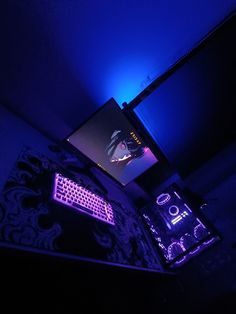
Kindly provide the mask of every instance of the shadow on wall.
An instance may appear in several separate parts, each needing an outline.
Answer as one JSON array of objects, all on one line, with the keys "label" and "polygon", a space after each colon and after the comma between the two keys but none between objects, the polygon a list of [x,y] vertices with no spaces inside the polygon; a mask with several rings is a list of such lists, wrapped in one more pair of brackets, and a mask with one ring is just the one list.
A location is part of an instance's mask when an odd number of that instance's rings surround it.
[{"label": "shadow on wall", "polygon": [[194,191],[201,194],[205,194],[211,191],[215,188],[231,175],[235,173],[236,165],[236,161],[235,157],[236,153],[236,142],[234,142],[212,158],[201,167],[191,174],[185,179],[185,184],[191,188]]}]

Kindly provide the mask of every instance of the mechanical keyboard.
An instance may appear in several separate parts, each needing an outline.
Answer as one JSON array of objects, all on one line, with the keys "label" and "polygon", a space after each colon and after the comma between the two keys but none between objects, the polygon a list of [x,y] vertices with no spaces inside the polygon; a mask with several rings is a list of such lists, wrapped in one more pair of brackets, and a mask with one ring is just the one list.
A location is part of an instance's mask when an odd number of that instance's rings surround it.
[{"label": "mechanical keyboard", "polygon": [[63,176],[62,174],[56,173],[55,176],[53,194],[53,199],[58,202],[75,209],[82,213],[86,214],[92,217],[112,225],[115,225],[112,206],[100,196],[99,196],[85,188],[80,185],[74,181],[68,178]]}]

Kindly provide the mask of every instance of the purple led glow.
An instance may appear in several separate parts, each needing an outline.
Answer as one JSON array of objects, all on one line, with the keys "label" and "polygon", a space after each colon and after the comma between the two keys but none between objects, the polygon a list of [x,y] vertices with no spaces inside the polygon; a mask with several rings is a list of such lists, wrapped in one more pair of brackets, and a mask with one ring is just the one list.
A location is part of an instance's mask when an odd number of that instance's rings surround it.
[{"label": "purple led glow", "polygon": [[[179,194],[175,191],[173,191],[171,186],[171,193],[169,189],[164,193],[160,194],[156,199],[156,204],[165,206],[157,208],[153,206],[153,215],[157,215],[158,220],[152,220],[150,217],[150,222],[146,221],[150,228],[156,242],[163,256],[170,267],[176,267],[186,262],[194,256],[198,254],[209,246],[219,238],[212,235],[210,238],[211,233],[210,229],[208,229],[191,209],[188,204],[185,203]],[[162,224],[158,222],[161,221],[166,225],[163,228]],[[205,238],[207,241],[203,242]],[[158,235],[154,232],[158,232]]]},{"label": "purple led glow", "polygon": [[172,216],[174,216],[178,215],[179,211],[179,209],[176,205],[172,205],[171,207],[170,205],[168,212],[169,210],[169,214]]},{"label": "purple led glow", "polygon": [[192,211],[185,202],[184,205],[189,211],[189,212],[193,212]]},{"label": "purple led glow", "polygon": [[150,227],[150,229],[153,233],[157,233],[153,225]]},{"label": "purple led glow", "polygon": [[82,213],[107,223],[113,225],[115,224],[113,214],[113,210],[110,204],[101,197],[88,190],[81,186],[77,183],[65,177],[58,173],[56,173],[55,176],[53,192],[53,199],[60,203],[61,203]]},{"label": "purple led glow", "polygon": [[182,216],[180,215],[178,216],[170,222],[173,224],[174,225],[181,220],[182,220]]},{"label": "purple led glow", "polygon": [[186,256],[183,256],[185,257],[181,257],[183,258],[175,262],[175,264],[179,264],[183,263],[186,259]]},{"label": "purple led glow", "polygon": [[164,245],[161,243],[157,244],[163,249],[166,249]]},{"label": "purple led glow", "polygon": [[204,242],[203,244],[207,245],[211,243],[216,239],[214,237],[209,240]]},{"label": "purple led glow", "polygon": [[[201,239],[205,237],[206,235],[207,232],[208,234],[206,227],[200,223],[200,224],[194,227],[194,235],[197,239]],[[201,232],[202,229],[202,233],[203,233],[201,237],[198,233],[197,235],[197,233]]]},{"label": "purple led glow", "polygon": [[205,228],[206,228],[204,224],[201,222],[199,218],[196,218],[196,219],[199,223],[200,224]]},{"label": "purple led glow", "polygon": [[172,224],[174,225],[181,220],[187,216],[188,216],[188,213],[185,211],[183,212],[175,218],[172,220],[171,221]]},{"label": "purple led glow", "polygon": [[196,238],[196,233],[200,225],[200,227],[203,225],[200,224],[195,227],[194,228],[194,235]]},{"label": "purple led glow", "polygon": [[179,255],[183,253],[184,251],[180,243],[176,241],[173,242],[169,245],[167,250],[168,254],[168,259],[171,260],[175,259]]},{"label": "purple led glow", "polygon": [[150,221],[150,218],[145,214],[143,214],[143,216],[146,220]]},{"label": "purple led glow", "polygon": [[181,198],[177,192],[175,190],[174,193],[180,200]]},{"label": "purple led glow", "polygon": [[180,239],[180,243],[184,250],[188,249],[189,248],[195,244],[196,243],[196,239],[190,234],[189,233],[185,233]]},{"label": "purple led glow", "polygon": [[167,203],[170,199],[171,198],[170,194],[166,193],[163,193],[161,194],[157,197],[156,202],[158,205],[163,205]]},{"label": "purple led glow", "polygon": [[199,246],[193,251],[190,252],[191,255],[195,255],[198,251],[200,252],[202,250],[206,248],[204,247],[208,247],[207,246],[215,241],[216,241],[217,238],[216,237],[212,237],[210,240],[205,242]]},{"label": "purple led glow", "polygon": [[[194,239],[193,235],[189,234],[190,233],[185,233],[180,239],[179,241],[174,241],[169,245],[167,249],[163,243],[161,238],[155,236],[156,241],[158,241],[158,245],[161,249],[162,250],[164,255],[167,260],[171,261],[174,259],[178,258],[178,255],[182,254],[188,249],[196,243],[193,242],[198,240]],[[177,260],[173,265],[179,265],[186,261],[193,256],[198,253],[202,250],[208,245],[216,240],[216,239],[217,238],[213,237],[208,241],[207,241],[193,249],[188,253],[184,256]],[[186,237],[193,238],[190,240],[193,240],[192,244],[190,243],[187,248],[185,243],[184,245],[184,241]]]}]

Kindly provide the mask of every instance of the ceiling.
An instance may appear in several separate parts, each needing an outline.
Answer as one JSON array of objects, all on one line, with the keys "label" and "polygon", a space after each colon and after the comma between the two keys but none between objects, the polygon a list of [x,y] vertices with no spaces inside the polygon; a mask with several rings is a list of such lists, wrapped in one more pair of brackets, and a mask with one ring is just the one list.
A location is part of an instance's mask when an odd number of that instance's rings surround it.
[{"label": "ceiling", "polygon": [[[32,125],[51,138],[57,140],[63,139],[85,119],[112,97],[121,105],[124,101],[128,103],[150,84],[199,43],[236,8],[236,0],[195,0],[191,1],[123,0],[118,1],[106,0],[52,0],[48,1],[12,0],[0,3],[1,42],[0,61],[0,103],[18,113]],[[193,119],[187,119],[198,115],[198,121],[207,104],[206,100],[197,114],[198,106],[193,92],[191,97],[184,97],[183,85],[179,86],[170,80],[170,84],[162,87],[159,92],[155,92],[135,109],[154,139],[164,152],[169,160],[185,172],[192,169],[184,169],[185,160],[180,159],[188,144],[199,139],[195,137],[191,138],[190,134],[197,133],[204,137],[204,128],[197,130],[197,123],[193,133],[190,129]],[[194,89],[201,80],[201,73],[197,78],[191,75],[191,81],[188,70],[183,70],[180,75],[182,83],[187,82],[185,90]],[[177,123],[181,121],[182,131],[177,134],[178,140],[173,135],[173,125]],[[172,87],[171,96],[166,106],[163,89]],[[207,95],[203,93],[199,98],[198,104]],[[213,103],[207,109],[209,119]],[[171,119],[164,123],[171,111],[173,114]],[[188,138],[180,137],[188,131]],[[175,113],[183,111],[183,116]],[[203,125],[208,124],[205,118]],[[210,132],[214,132],[215,128],[211,128]],[[179,103],[185,104],[182,108]]]}]

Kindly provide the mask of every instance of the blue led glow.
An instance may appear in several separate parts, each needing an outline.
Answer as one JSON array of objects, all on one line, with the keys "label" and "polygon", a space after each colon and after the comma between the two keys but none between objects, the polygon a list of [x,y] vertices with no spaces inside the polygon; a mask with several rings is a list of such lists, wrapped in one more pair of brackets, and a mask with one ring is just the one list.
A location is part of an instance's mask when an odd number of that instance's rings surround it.
[{"label": "blue led glow", "polygon": [[[220,0],[176,1],[151,1],[148,6],[145,0],[137,1],[72,1],[69,6],[66,1],[41,1],[29,7],[47,31],[45,38],[47,44],[59,54],[61,68],[66,68],[68,73],[68,80],[73,86],[70,91],[74,99],[79,99],[75,85],[80,86],[94,103],[101,105],[113,96],[120,105],[124,102],[128,102],[135,97],[155,78],[165,71],[172,64],[196,44],[212,28],[230,12],[235,5],[235,0],[224,1]],[[191,16],[191,26],[188,20]],[[23,10],[27,10],[26,5]]]},{"label": "blue led glow", "polygon": [[181,215],[183,217],[189,216],[188,215],[188,214],[185,210]]},{"label": "blue led glow", "polygon": [[168,254],[168,259],[171,260],[177,257],[178,255],[183,253],[184,252],[183,248],[179,242],[175,241],[176,242],[172,242],[169,246],[167,250]]},{"label": "blue led glow", "polygon": [[117,102],[121,106],[124,102],[128,103],[140,93],[143,89],[142,84],[143,79],[147,73],[148,64],[146,60],[145,62],[146,57],[141,55],[136,57],[132,56],[127,56],[121,60],[117,60],[110,68],[109,72],[105,77],[105,92],[107,99],[111,95]]},{"label": "blue led glow", "polygon": [[198,252],[201,247],[202,246],[199,246],[197,247],[193,250],[188,253],[192,255],[193,255]]}]

